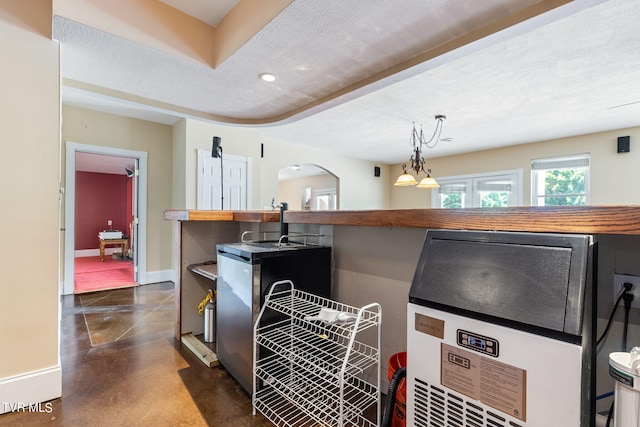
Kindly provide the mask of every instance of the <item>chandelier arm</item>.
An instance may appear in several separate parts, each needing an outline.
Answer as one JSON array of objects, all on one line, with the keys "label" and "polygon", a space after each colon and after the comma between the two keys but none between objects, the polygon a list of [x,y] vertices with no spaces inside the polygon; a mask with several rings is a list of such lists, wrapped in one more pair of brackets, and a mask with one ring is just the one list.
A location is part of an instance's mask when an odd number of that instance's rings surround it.
[{"label": "chandelier arm", "polygon": [[429,140],[430,141],[424,141],[424,137],[420,144],[424,144],[427,148],[434,148],[437,144],[439,141],[441,133],[443,127],[444,117],[438,116],[437,115],[436,120],[437,120],[436,127],[432,136]]},{"label": "chandelier arm", "polygon": [[415,122],[412,122],[413,126],[411,135],[410,140],[410,146],[411,146],[415,149],[417,145],[421,144],[421,140],[415,127]]}]

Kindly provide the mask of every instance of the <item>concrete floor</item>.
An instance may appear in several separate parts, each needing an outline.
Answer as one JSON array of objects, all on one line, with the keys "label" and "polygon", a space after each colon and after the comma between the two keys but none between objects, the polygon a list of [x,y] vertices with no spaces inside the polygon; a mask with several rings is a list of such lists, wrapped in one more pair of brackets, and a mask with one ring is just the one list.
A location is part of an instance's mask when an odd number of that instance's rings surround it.
[{"label": "concrete floor", "polygon": [[37,413],[19,412],[0,415],[0,426],[245,426],[265,427],[273,425],[261,415],[252,416],[251,399],[222,367],[208,368],[178,341],[173,338],[175,310],[173,283],[161,283],[131,288],[62,297],[61,342],[61,359],[63,383],[62,397],[51,402],[51,411]]}]

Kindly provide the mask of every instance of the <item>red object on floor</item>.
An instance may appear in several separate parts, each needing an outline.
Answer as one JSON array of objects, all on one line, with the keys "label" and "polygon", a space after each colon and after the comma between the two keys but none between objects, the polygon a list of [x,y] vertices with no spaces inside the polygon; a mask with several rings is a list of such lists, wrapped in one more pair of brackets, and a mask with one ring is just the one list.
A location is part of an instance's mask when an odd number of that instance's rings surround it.
[{"label": "red object on floor", "polygon": [[124,287],[136,286],[137,284],[133,279],[133,260],[117,260],[107,256],[102,263],[98,257],[80,257],[75,259],[75,275],[74,292],[79,293]]},{"label": "red object on floor", "polygon": [[[395,405],[393,409],[393,416],[391,424],[392,427],[406,427],[406,378],[402,378],[397,387]],[[391,380],[396,370],[402,367],[406,368],[407,364],[407,352],[401,352],[395,354],[390,357],[388,367],[388,380]]]}]

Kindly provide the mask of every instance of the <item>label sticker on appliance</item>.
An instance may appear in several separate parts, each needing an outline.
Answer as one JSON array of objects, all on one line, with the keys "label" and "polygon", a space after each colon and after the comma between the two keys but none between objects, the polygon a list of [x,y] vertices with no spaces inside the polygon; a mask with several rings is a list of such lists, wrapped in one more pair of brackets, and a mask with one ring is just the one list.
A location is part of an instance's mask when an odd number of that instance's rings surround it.
[{"label": "label sticker on appliance", "polygon": [[521,369],[475,353],[442,343],[441,348],[441,384],[451,389],[522,421],[526,421],[526,370]]},{"label": "label sticker on appliance", "polygon": [[416,313],[415,316],[415,330],[433,336],[437,338],[444,339],[444,321],[440,319],[433,318],[422,314]]},{"label": "label sticker on appliance", "polygon": [[609,366],[609,373],[612,378],[621,383],[631,388],[635,387],[634,386],[634,378],[630,375],[619,370],[610,365]]}]

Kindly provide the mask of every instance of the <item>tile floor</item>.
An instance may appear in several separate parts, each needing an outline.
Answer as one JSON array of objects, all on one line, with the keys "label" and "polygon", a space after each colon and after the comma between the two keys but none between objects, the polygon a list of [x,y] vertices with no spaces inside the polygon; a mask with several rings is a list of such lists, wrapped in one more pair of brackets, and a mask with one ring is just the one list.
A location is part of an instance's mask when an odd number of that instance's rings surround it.
[{"label": "tile floor", "polygon": [[51,402],[52,411],[39,413],[19,412],[0,415],[0,426],[232,426],[266,427],[272,425],[261,415],[252,416],[250,398],[222,367],[208,368],[173,338],[175,310],[174,301],[174,285],[170,282],[95,293],[62,297],[61,340],[61,359],[63,382],[63,397]]}]

